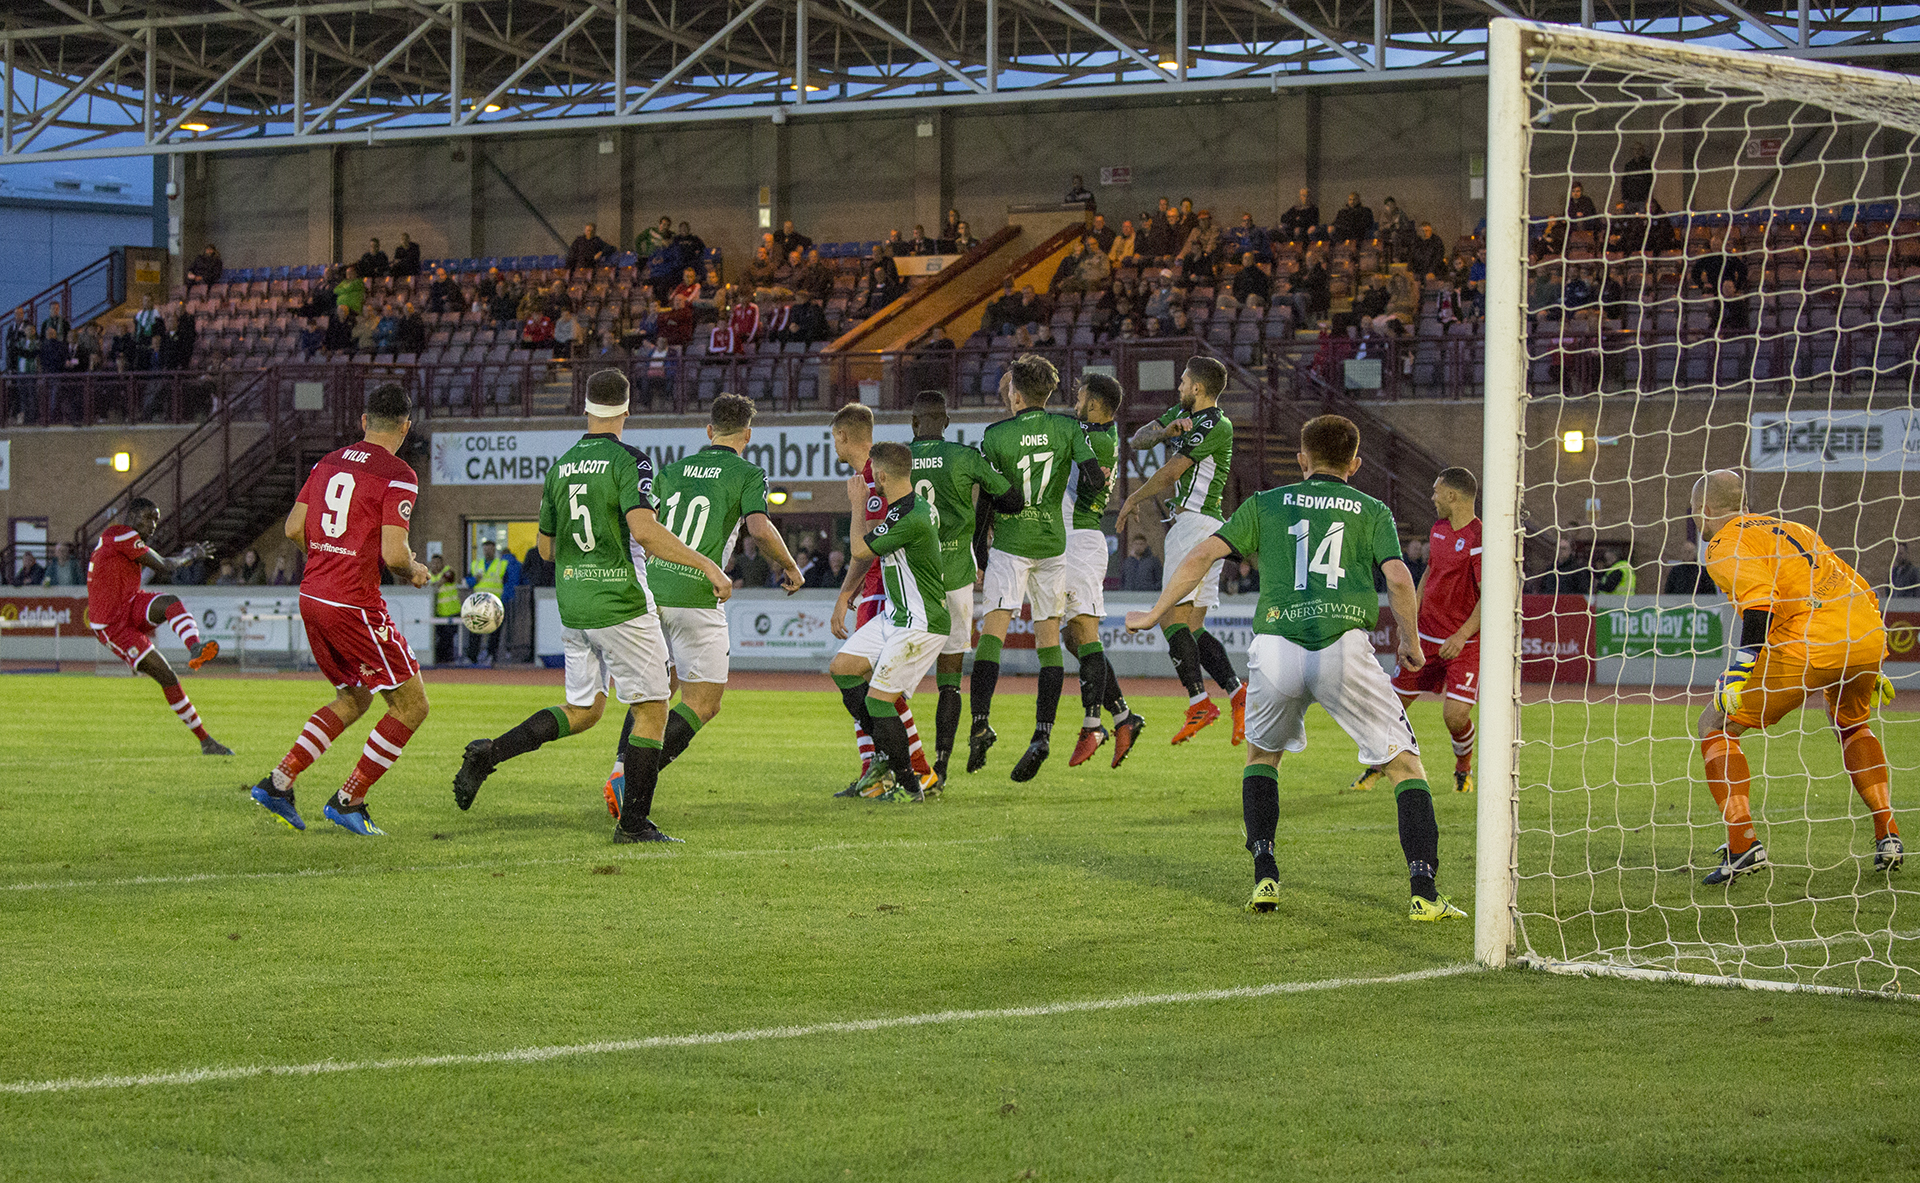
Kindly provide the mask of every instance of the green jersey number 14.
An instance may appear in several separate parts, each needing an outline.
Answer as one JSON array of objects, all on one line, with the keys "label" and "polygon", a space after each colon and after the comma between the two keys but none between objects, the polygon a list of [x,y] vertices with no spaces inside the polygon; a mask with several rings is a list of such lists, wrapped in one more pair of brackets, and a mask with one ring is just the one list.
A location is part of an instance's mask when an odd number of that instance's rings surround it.
[{"label": "green jersey number 14", "polygon": [[1332,521],[1309,561],[1311,523],[1305,518],[1294,523],[1288,532],[1296,539],[1294,591],[1307,590],[1309,573],[1321,575],[1328,590],[1337,590],[1344,573],[1341,560],[1345,537],[1345,521]]}]

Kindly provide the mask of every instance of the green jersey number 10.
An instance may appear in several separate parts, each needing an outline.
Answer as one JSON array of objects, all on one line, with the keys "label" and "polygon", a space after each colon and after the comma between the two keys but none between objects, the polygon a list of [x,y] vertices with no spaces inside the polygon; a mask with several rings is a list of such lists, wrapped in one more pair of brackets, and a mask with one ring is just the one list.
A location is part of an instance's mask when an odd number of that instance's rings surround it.
[{"label": "green jersey number 10", "polygon": [[1332,523],[1309,559],[1311,523],[1303,519],[1295,523],[1288,531],[1296,538],[1294,591],[1307,590],[1309,573],[1322,575],[1326,590],[1337,590],[1343,574],[1342,557],[1344,542],[1345,522],[1337,521]]},{"label": "green jersey number 10", "polygon": [[711,504],[709,498],[703,495],[697,495],[687,500],[684,514],[679,510],[683,492],[677,491],[663,503],[667,511],[665,522],[666,528],[690,548],[698,550],[710,518]]}]

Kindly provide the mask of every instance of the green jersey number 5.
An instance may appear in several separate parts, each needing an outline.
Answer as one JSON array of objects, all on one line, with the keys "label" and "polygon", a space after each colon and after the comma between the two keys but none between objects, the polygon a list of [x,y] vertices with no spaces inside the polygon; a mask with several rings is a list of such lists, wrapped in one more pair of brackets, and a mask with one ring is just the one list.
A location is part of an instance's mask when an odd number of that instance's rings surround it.
[{"label": "green jersey number 5", "polygon": [[596,548],[596,541],[590,514],[589,507],[581,504],[579,498],[588,492],[588,485],[584,483],[572,483],[568,485],[569,495],[570,519],[578,522],[580,527],[573,535],[573,540],[576,547],[583,552],[593,552]]},{"label": "green jersey number 5", "polygon": [[1337,521],[1332,523],[1309,559],[1311,523],[1303,519],[1295,523],[1288,531],[1296,538],[1294,591],[1307,590],[1309,573],[1324,577],[1326,590],[1337,590],[1344,573],[1342,565],[1342,552],[1344,544],[1345,521]]}]

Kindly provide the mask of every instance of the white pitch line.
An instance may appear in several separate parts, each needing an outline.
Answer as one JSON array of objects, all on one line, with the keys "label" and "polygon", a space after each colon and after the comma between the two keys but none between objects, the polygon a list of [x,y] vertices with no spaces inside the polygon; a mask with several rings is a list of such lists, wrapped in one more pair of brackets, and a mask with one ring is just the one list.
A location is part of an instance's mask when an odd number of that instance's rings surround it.
[{"label": "white pitch line", "polygon": [[650,1037],[638,1039],[515,1049],[507,1051],[405,1057],[366,1061],[319,1061],[302,1064],[214,1067],[145,1074],[0,1083],[0,1094],[23,1095],[208,1083],[274,1076],[303,1077],[342,1073],[501,1064],[523,1064],[578,1057],[841,1034],[851,1034],[989,1020],[1019,1019],[1192,1003],[1238,1000],[1366,986],[1400,984],[1481,972],[1478,965],[1460,964],[1373,978],[1341,978],[1153,995],[1141,995],[984,1010],[963,1010],[806,1025]]},{"label": "white pitch line", "polygon": [[473,861],[391,867],[314,868],[286,871],[238,872],[208,872],[166,876],[137,876],[118,879],[54,881],[0,884],[0,891],[24,892],[196,884],[231,881],[285,880],[366,875],[420,873],[449,870],[515,868],[648,860],[662,858],[707,857],[725,858],[790,856],[847,851],[901,849],[980,844],[1004,841],[1003,835],[971,838],[935,840],[889,840],[864,843],[842,842],[807,847],[740,850],[693,848],[616,854],[609,851],[598,854],[534,860]]}]

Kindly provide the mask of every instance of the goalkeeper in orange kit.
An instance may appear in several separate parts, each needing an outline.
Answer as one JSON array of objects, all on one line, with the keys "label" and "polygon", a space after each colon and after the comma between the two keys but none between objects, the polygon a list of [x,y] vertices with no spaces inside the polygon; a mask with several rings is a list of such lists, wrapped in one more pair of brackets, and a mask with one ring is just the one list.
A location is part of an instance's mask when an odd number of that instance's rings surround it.
[{"label": "goalkeeper in orange kit", "polygon": [[1881,670],[1886,645],[1883,619],[1871,587],[1812,530],[1796,523],[1746,512],[1743,480],[1735,471],[1708,472],[1695,486],[1691,505],[1700,520],[1708,574],[1741,612],[1740,643],[1731,666],[1716,683],[1713,703],[1701,716],[1698,729],[1709,787],[1722,810],[1729,836],[1719,865],[1702,883],[1719,885],[1765,865],[1768,857],[1756,834],[1749,806],[1750,770],[1738,737],[1746,730],[1766,728],[1800,706],[1811,692],[1820,691],[1842,747],[1843,763],[1855,789],[1872,814],[1875,831],[1874,868],[1891,871],[1902,865],[1903,848],[1890,804],[1888,764],[1883,747],[1869,726],[1871,708],[1892,701],[1894,687]]}]

